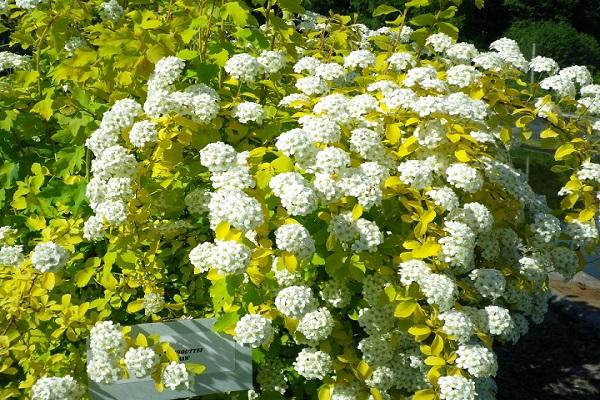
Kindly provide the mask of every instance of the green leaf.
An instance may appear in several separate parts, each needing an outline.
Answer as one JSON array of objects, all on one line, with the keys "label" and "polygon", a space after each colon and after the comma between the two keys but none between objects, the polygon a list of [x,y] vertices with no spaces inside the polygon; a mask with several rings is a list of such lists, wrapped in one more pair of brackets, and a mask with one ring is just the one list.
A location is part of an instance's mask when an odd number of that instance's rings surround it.
[{"label": "green leaf", "polygon": [[478,9],[482,9],[484,6],[484,4],[485,0],[475,0],[475,5]]},{"label": "green leaf", "polygon": [[52,107],[53,103],[53,99],[47,98],[36,103],[31,110],[31,111],[36,113],[42,116],[45,120],[49,120],[52,117],[53,113]]},{"label": "green leaf", "polygon": [[225,18],[230,17],[236,25],[242,27],[247,25],[250,15],[249,10],[239,2],[233,1],[234,2],[229,2],[224,5],[224,12],[223,14]]},{"label": "green leaf", "polygon": [[304,13],[305,9],[301,6],[300,1],[296,0],[278,0],[279,5],[282,9],[292,13]]},{"label": "green leaf", "polygon": [[185,60],[191,60],[198,57],[199,55],[199,53],[197,51],[188,49],[183,49],[177,53],[177,57],[178,57]]},{"label": "green leaf", "polygon": [[375,17],[383,15],[385,15],[400,11],[396,8],[385,4],[382,4],[375,8],[372,15]]},{"label": "green leaf", "polygon": [[226,313],[219,317],[213,326],[213,330],[216,332],[222,332],[232,327],[237,323],[239,319],[239,315],[235,312],[229,312],[231,313]]},{"label": "green leaf", "polygon": [[414,7],[417,8],[425,7],[429,5],[429,0],[414,0],[407,2],[405,5],[406,8]]}]

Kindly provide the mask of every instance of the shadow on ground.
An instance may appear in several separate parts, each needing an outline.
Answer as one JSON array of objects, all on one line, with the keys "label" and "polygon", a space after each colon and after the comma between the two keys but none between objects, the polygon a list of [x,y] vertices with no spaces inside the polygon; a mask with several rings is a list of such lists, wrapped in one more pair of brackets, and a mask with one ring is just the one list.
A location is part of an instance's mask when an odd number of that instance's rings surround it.
[{"label": "shadow on ground", "polygon": [[542,325],[533,326],[530,333],[524,337],[514,346],[500,346],[496,348],[499,359],[499,372],[496,380],[499,388],[497,400],[600,400],[600,327],[583,321],[591,315],[600,316],[600,310],[585,303],[564,299],[559,300],[554,298],[550,305],[550,309]]}]

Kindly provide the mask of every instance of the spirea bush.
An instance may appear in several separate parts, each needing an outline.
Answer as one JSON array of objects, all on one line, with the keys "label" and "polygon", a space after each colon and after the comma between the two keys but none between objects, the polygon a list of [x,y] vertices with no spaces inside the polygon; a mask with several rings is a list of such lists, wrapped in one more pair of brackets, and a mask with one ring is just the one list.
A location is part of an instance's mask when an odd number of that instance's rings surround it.
[{"label": "spirea bush", "polygon": [[[214,329],[253,349],[254,389],[247,393],[220,394],[214,398],[307,399],[494,399],[497,365],[494,343],[512,344],[544,318],[549,294],[548,275],[555,272],[569,280],[582,266],[582,253],[598,246],[597,214],[600,167],[596,162],[600,124],[587,117],[600,114],[600,89],[584,66],[560,68],[548,58],[526,59],[512,39],[498,39],[486,51],[458,41],[458,32],[448,21],[456,11],[455,5],[433,14],[418,12],[429,1],[410,1],[404,10],[382,5],[374,12],[391,20],[375,32],[345,16],[320,17],[293,1],[254,1],[252,7],[238,1],[85,2],[82,7],[59,0],[9,3],[1,11],[15,51],[1,54],[4,119],[0,128],[11,135],[1,149],[12,156],[2,163],[2,207],[9,209],[0,232],[0,377],[2,398],[80,399],[87,379],[108,384],[129,376],[154,378],[157,390],[187,388],[203,366],[180,363],[172,347],[155,337],[130,337],[132,324],[182,318],[215,318]],[[533,137],[528,125],[538,117],[548,125],[537,140],[555,152],[556,165],[548,172],[571,176],[559,193],[562,209],[552,209],[512,164],[510,150]]]}]

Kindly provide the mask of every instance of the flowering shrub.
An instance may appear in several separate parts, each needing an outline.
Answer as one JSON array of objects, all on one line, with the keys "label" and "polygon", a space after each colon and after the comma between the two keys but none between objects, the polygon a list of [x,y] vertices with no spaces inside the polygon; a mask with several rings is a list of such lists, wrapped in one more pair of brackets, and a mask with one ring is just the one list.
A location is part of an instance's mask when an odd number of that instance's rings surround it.
[{"label": "flowering shrub", "polygon": [[[599,244],[596,223],[600,166],[591,160],[597,151],[599,125],[586,118],[599,113],[600,90],[584,67],[559,68],[550,58],[526,60],[513,40],[499,39],[486,52],[457,41],[457,30],[445,20],[454,16],[454,6],[435,14],[417,13],[428,1],[410,1],[402,11],[383,5],[375,13],[394,17],[387,27],[372,31],[344,16],[323,17],[309,12],[293,1],[271,1],[254,10],[240,2],[138,2],[127,11],[115,0],[73,10],[67,2],[21,2],[7,7],[14,45],[35,46],[33,56],[2,55],[10,117],[1,129],[25,131],[27,126],[43,127],[46,141],[29,132],[22,159],[5,161],[2,168],[13,211],[0,231],[0,305],[3,398],[29,396],[34,399],[79,398],[86,375],[96,382],[110,383],[124,376],[153,376],[158,390],[188,388],[192,373],[202,373],[202,366],[183,366],[168,345],[141,337],[133,340],[118,326],[181,317],[216,317],[215,329],[254,349],[255,385],[250,398],[389,399],[493,399],[497,366],[493,343],[516,343],[532,323],[540,323],[547,308],[549,272],[556,271],[568,280],[581,266],[581,252]],[[542,144],[555,149],[556,171],[572,174],[560,193],[562,210],[552,210],[512,165],[509,150],[532,136],[528,126],[537,117],[547,120],[548,128],[541,133]],[[83,39],[67,23],[70,11],[82,16]],[[536,83],[526,84],[528,70],[536,73]],[[92,348],[86,369],[86,339]]]}]

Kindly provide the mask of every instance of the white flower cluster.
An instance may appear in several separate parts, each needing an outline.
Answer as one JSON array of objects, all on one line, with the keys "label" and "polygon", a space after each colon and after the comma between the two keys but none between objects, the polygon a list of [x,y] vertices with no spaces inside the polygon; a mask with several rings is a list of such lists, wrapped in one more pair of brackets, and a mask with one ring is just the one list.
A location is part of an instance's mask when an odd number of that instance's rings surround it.
[{"label": "white flower cluster", "polygon": [[593,183],[600,184],[600,164],[589,162],[591,161],[585,161],[581,166],[580,170],[577,172],[577,176],[580,180],[585,181],[589,181]]},{"label": "white flower cluster", "polygon": [[344,244],[351,244],[350,248],[356,252],[366,251],[371,252],[375,252],[380,244],[383,243],[383,235],[376,223],[362,218],[355,220],[352,216],[352,212],[346,212],[341,214],[335,215],[332,219],[328,228],[329,232]]},{"label": "white flower cluster", "polygon": [[411,260],[399,264],[398,271],[401,283],[405,285],[409,285],[414,282],[418,284],[426,298],[428,303],[437,305],[441,312],[447,311],[451,309],[455,302],[458,290],[455,283],[452,279],[445,275],[433,273],[425,262],[418,260]]},{"label": "white flower cluster", "polygon": [[34,268],[41,272],[55,271],[63,267],[67,263],[69,256],[67,251],[61,246],[53,242],[43,242],[37,245],[36,245],[30,255],[32,263]]},{"label": "white flower cluster", "polygon": [[248,345],[254,348],[259,347],[269,342],[273,336],[274,330],[271,324],[271,321],[261,315],[255,314],[245,314],[237,323],[235,329],[235,338],[237,342],[243,345]]},{"label": "white flower cluster", "polygon": [[191,381],[191,378],[186,368],[185,364],[173,361],[163,368],[161,375],[161,381],[166,388],[173,390],[180,390],[189,389]]},{"label": "white flower cluster", "polygon": [[327,303],[333,307],[338,308],[343,308],[347,306],[350,302],[352,293],[348,287],[343,281],[335,280],[329,280],[323,284],[320,294],[321,298]]},{"label": "white flower cluster", "polygon": [[[238,153],[229,145],[222,142],[216,142],[205,146],[200,152],[200,161],[211,173],[211,180],[213,185],[217,190],[209,195],[210,199],[207,205],[210,223],[213,230],[220,223],[226,221],[236,229],[246,232],[256,228],[264,222],[262,207],[256,199],[246,194],[243,190],[254,186],[255,182],[251,176],[249,167],[247,163],[247,153]],[[205,208],[203,203],[208,195],[196,192],[190,202],[194,199],[195,208],[199,214]]]},{"label": "white flower cluster", "polygon": [[158,364],[159,358],[157,354],[150,348],[145,347],[135,348],[131,347],[126,353],[124,357],[126,367],[130,376],[134,376],[138,378],[142,378],[150,375]]},{"label": "white flower cluster", "polygon": [[449,335],[455,336],[458,342],[464,343],[469,341],[474,333],[475,327],[469,316],[465,313],[454,309],[440,314],[439,319],[444,322],[443,331],[444,332]]},{"label": "white flower cluster", "polygon": [[450,265],[460,270],[468,270],[472,269],[474,258],[474,251],[476,243],[476,235],[468,225],[463,222],[448,220],[444,224],[444,229],[447,234],[438,241],[442,246],[441,258]]},{"label": "white flower cluster", "polygon": [[558,63],[552,59],[547,57],[537,56],[531,60],[529,64],[529,68],[533,71],[539,73],[545,73],[554,74],[559,68]]},{"label": "white flower cluster", "polygon": [[77,49],[82,48],[87,46],[87,42],[84,38],[77,36],[75,36],[68,39],[64,46],[64,50],[65,50],[68,56],[73,56],[75,53]]},{"label": "white flower cluster", "polygon": [[367,50],[357,50],[349,53],[344,59],[344,67],[349,68],[357,68],[355,67],[366,68],[375,65],[375,56],[371,51]]},{"label": "white flower cluster", "polygon": [[482,297],[486,298],[497,299],[503,295],[505,288],[506,281],[501,272],[495,269],[474,269],[469,275],[473,281],[476,289]]},{"label": "white flower cluster", "polygon": [[240,123],[245,124],[252,122],[256,123],[257,125],[261,125],[263,121],[264,116],[264,112],[263,108],[260,104],[252,102],[242,102],[234,107],[232,111],[233,116],[238,119]]},{"label": "white flower cluster", "polygon": [[134,147],[141,148],[145,147],[148,144],[156,143],[158,139],[158,135],[157,126],[154,122],[147,120],[143,120],[145,121],[136,122],[132,127],[129,133],[129,139],[131,143]]},{"label": "white flower cluster", "polygon": [[15,3],[17,7],[29,10],[33,10],[34,9],[40,4],[44,2],[46,0],[15,0]]},{"label": "white flower cluster", "polygon": [[275,232],[276,244],[278,249],[297,254],[300,258],[305,259],[311,256],[315,250],[314,242],[310,234],[306,228],[299,224],[286,224],[278,228]]},{"label": "white flower cluster", "polygon": [[468,193],[473,193],[479,191],[483,185],[483,178],[478,170],[466,164],[460,163],[456,163],[449,166],[446,170],[446,178],[449,184]]},{"label": "white flower cluster", "polygon": [[438,379],[438,384],[440,388],[440,398],[443,400],[475,400],[477,395],[474,381],[459,375],[455,376],[443,376]]},{"label": "white flower cluster", "polygon": [[315,193],[310,185],[302,175],[296,172],[287,172],[276,175],[270,180],[269,185],[275,195],[280,198],[282,205],[291,216],[303,216],[313,212],[317,207],[317,198]]},{"label": "white flower cluster", "polygon": [[0,54],[0,72],[5,70],[10,69],[18,70],[27,68],[30,64],[31,60],[29,56],[16,54],[8,51],[2,51]]},{"label": "white flower cluster", "polygon": [[227,240],[217,240],[213,243],[207,242],[200,243],[189,254],[190,261],[195,268],[202,272],[207,272],[211,267],[223,275],[243,273],[251,262],[251,252],[243,243]]},{"label": "white flower cluster", "polygon": [[312,348],[305,348],[301,350],[293,364],[294,369],[302,376],[306,379],[310,380],[315,379],[322,379],[331,371],[332,365],[332,360],[330,355],[322,351]]},{"label": "white flower cluster", "polygon": [[456,363],[457,367],[467,371],[474,377],[479,378],[483,378],[495,376],[498,368],[496,357],[494,353],[489,349],[481,345],[466,345],[460,345],[456,351],[457,356]]},{"label": "white flower cluster", "polygon": [[87,139],[86,146],[97,156],[92,162],[91,170],[94,176],[89,183],[86,191],[86,195],[95,214],[86,221],[84,227],[84,239],[96,241],[104,237],[106,227],[105,224],[116,226],[123,224],[126,220],[128,215],[127,204],[133,197],[132,184],[137,165],[137,161],[133,155],[128,153],[127,149],[118,144],[120,133],[124,130],[133,126],[135,118],[141,113],[141,106],[136,102],[130,99],[124,99],[116,102],[111,109],[104,114],[99,128]]},{"label": "white flower cluster", "polygon": [[163,295],[159,293],[153,292],[145,293],[143,300],[143,306],[146,316],[159,313],[163,309],[165,302]]},{"label": "white flower cluster", "polygon": [[87,369],[88,377],[93,381],[106,384],[112,383],[120,378],[121,372],[119,365],[119,359],[125,354],[125,340],[122,334],[120,325],[116,324],[111,321],[102,321],[96,323],[92,329],[90,335],[90,340],[91,358],[88,362]]},{"label": "white flower cluster", "polygon": [[22,245],[3,245],[0,248],[0,265],[10,266],[14,267],[18,267],[22,262],[24,260],[23,247]]},{"label": "white flower cluster", "polygon": [[304,315],[297,326],[297,331],[303,334],[305,338],[312,342],[317,342],[326,339],[331,333],[333,329],[334,321],[328,309],[323,307],[313,311],[309,312]]},{"label": "white flower cluster", "polygon": [[115,22],[122,18],[124,14],[124,10],[117,0],[110,0],[100,5],[101,11],[101,15],[104,20],[114,21]]},{"label": "white flower cluster", "polygon": [[37,380],[31,388],[31,400],[78,400],[82,398],[84,391],[81,385],[69,375],[62,377],[44,377]]},{"label": "white flower cluster", "polygon": [[572,237],[573,243],[576,247],[585,247],[591,244],[596,242],[598,239],[598,229],[594,220],[587,222],[582,222],[576,219],[575,219],[567,224],[566,231],[567,234]]},{"label": "white flower cluster", "polygon": [[299,319],[310,312],[315,311],[318,306],[317,300],[314,296],[312,291],[309,287],[298,285],[297,285],[284,288],[279,291],[275,299],[275,306],[282,314],[291,318]]}]

